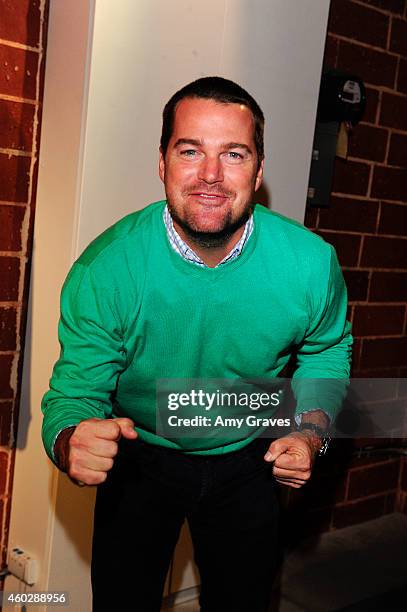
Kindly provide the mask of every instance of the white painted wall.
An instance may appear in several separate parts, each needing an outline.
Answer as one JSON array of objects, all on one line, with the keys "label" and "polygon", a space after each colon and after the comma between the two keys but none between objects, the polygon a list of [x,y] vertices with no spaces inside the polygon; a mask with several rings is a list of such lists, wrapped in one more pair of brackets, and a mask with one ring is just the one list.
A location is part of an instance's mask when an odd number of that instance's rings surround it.
[{"label": "white painted wall", "polygon": [[[70,2],[51,0],[51,6],[35,238],[34,265],[31,292],[31,316],[29,324],[13,500],[10,544],[24,546],[41,560],[41,578],[35,589],[59,588],[71,591],[71,610],[85,612],[90,609],[89,572],[92,490],[80,490],[51,468],[42,450],[39,435],[41,420],[39,405],[58,352],[56,334],[59,289],[72,262],[91,239],[120,217],[164,195],[156,172],[162,105],[178,87],[199,76],[217,74],[237,80],[257,98],[267,116],[265,182],[274,209],[301,220],[304,214],[318,90],[329,5],[329,0],[207,0],[202,4],[187,0],[119,0],[77,0]],[[178,589],[191,585],[190,569],[176,580]],[[27,521],[28,506],[35,521]]]}]

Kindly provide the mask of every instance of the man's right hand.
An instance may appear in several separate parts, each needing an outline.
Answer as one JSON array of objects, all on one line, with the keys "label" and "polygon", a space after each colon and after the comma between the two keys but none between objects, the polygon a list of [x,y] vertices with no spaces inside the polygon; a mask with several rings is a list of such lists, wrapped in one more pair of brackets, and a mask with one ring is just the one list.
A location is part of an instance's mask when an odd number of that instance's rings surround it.
[{"label": "man's right hand", "polygon": [[64,431],[58,437],[55,447],[55,453],[57,457],[63,457],[63,461],[59,461],[61,469],[67,472],[70,477],[79,484],[98,485],[106,480],[108,471],[112,468],[114,459],[118,451],[118,441],[122,436],[128,439],[136,439],[138,434],[134,429],[134,424],[131,419],[122,417],[113,419],[98,419],[94,418],[85,420],[79,423],[74,430],[69,432],[69,437],[64,440]]}]

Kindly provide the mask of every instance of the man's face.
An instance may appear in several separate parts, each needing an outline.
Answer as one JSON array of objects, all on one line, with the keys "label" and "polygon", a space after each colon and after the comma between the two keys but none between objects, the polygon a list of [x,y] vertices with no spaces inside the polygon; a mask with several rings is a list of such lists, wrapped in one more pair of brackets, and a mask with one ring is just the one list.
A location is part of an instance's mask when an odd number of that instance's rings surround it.
[{"label": "man's face", "polygon": [[245,106],[237,104],[221,104],[212,100],[196,98],[185,98],[178,104],[175,114],[174,127],[165,156],[160,151],[159,174],[164,183],[169,208],[175,222],[189,235],[225,233],[230,229],[234,231],[245,222],[250,209],[254,191],[258,189],[262,181],[263,161],[258,168],[258,162],[254,138],[254,119],[250,110]]}]

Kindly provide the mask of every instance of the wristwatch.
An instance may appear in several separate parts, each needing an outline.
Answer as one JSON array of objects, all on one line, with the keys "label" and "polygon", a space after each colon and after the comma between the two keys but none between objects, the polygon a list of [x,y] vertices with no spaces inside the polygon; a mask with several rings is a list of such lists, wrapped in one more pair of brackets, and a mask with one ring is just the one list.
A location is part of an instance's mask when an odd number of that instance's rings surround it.
[{"label": "wristwatch", "polygon": [[318,451],[318,456],[322,456],[326,454],[331,438],[327,433],[329,431],[323,429],[317,425],[309,422],[302,422],[297,426],[296,431],[302,431],[307,429],[315,433],[321,440],[321,445]]}]

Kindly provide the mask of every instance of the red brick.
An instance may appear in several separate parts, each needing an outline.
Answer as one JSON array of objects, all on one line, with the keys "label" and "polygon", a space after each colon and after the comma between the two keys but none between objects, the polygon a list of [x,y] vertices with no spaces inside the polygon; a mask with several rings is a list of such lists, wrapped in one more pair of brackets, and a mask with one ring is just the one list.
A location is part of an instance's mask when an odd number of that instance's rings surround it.
[{"label": "red brick", "polygon": [[379,224],[378,232],[382,234],[389,234],[407,236],[407,205],[401,205],[382,202],[381,207],[380,223]]},{"label": "red brick", "polygon": [[13,308],[0,308],[0,351],[10,351],[16,349],[16,310]]},{"label": "red brick", "polygon": [[398,95],[385,92],[383,92],[382,97],[380,120],[380,125],[407,131],[407,96]]},{"label": "red brick", "polygon": [[337,253],[339,261],[342,266],[357,266],[361,237],[356,235],[343,233],[327,232],[318,230],[318,234],[324,238],[329,243],[333,245]]},{"label": "red brick", "polygon": [[22,247],[21,238],[21,229],[26,209],[20,206],[0,205],[0,251],[20,251]]},{"label": "red brick", "polygon": [[6,491],[6,487],[8,474],[9,462],[9,456],[7,452],[0,452],[0,495],[4,495]]},{"label": "red brick", "polygon": [[397,90],[403,93],[407,93],[407,60],[400,58],[399,70],[398,74],[397,83]]},{"label": "red brick", "polygon": [[349,477],[348,500],[352,500],[397,488],[398,484],[399,470],[399,461],[397,460],[390,463],[387,463],[363,469],[355,470],[350,472]]},{"label": "red brick", "polygon": [[13,391],[10,385],[11,368],[13,359],[12,355],[0,355],[0,399],[11,399],[13,396]]},{"label": "red brick", "polygon": [[349,270],[344,270],[343,273],[348,292],[348,298],[350,302],[355,301],[363,301],[367,299],[368,283],[369,277],[369,273],[365,271]]},{"label": "red brick", "polygon": [[25,103],[14,102],[6,100],[0,100],[0,147],[4,148],[21,150],[30,152],[32,148],[33,126],[35,110],[35,106],[31,104]]},{"label": "red brick", "polygon": [[371,197],[389,200],[406,201],[407,199],[407,168],[401,168],[377,166],[374,169],[373,179],[371,189]]},{"label": "red brick", "polygon": [[388,135],[388,131],[381,128],[377,128],[359,123],[352,131],[350,135],[348,154],[353,157],[363,158],[372,161],[383,162],[385,158]]},{"label": "red brick", "polygon": [[391,134],[390,146],[388,156],[388,164],[401,167],[407,167],[407,135],[396,133]]},{"label": "red brick", "polygon": [[402,334],[405,314],[405,306],[355,306],[355,310],[352,329],[352,333],[357,336],[366,336],[393,335]]},{"label": "red brick", "polygon": [[31,160],[29,157],[17,156],[9,156],[4,154],[0,154],[0,200],[19,202],[28,202],[29,177]]},{"label": "red brick", "polygon": [[405,0],[362,0],[364,3],[369,4],[390,12],[398,14],[403,14],[405,6]]},{"label": "red brick", "polygon": [[12,421],[13,403],[9,401],[7,402],[0,402],[0,446],[8,446],[10,443],[11,430],[12,426]]},{"label": "red brick", "polygon": [[19,276],[20,270],[20,262],[18,258],[12,257],[0,257],[0,276],[1,280],[0,287],[0,301],[16,301],[18,298]]},{"label": "red brick", "polygon": [[37,46],[39,41],[40,25],[40,4],[39,0],[18,0],[18,3],[14,0],[2,0],[0,3],[0,38],[7,40],[29,45],[30,46]]},{"label": "red brick", "polygon": [[337,196],[331,196],[331,206],[326,209],[320,209],[318,227],[321,229],[330,229],[366,232],[375,232],[379,203],[376,201],[369,201],[350,198],[344,198]]},{"label": "red brick", "polygon": [[339,46],[337,66],[338,69],[359,76],[366,84],[393,87],[395,82],[396,69],[397,65],[397,57],[387,53],[343,41],[339,41]]},{"label": "red brick", "polygon": [[28,51],[21,49],[0,44],[0,92],[4,94],[29,99],[36,100],[36,78],[38,67],[39,53],[32,51]]},{"label": "red brick", "polygon": [[326,69],[330,69],[335,68],[337,59],[338,47],[338,39],[332,36],[328,35],[326,39],[323,62]]},{"label": "red brick", "polygon": [[387,496],[385,495],[381,495],[369,499],[340,506],[337,506],[333,511],[332,527],[336,528],[341,528],[376,518],[383,515]]},{"label": "red brick", "polygon": [[328,24],[328,31],[349,38],[375,46],[386,48],[389,23],[389,17],[373,9],[345,0],[332,0],[330,10],[330,16]]},{"label": "red brick", "polygon": [[370,301],[375,302],[403,302],[407,301],[407,273],[401,272],[373,272],[371,281],[370,296]]},{"label": "red brick", "polygon": [[370,169],[369,165],[359,162],[345,160],[337,158],[335,162],[334,174],[332,192],[359,195],[366,195],[368,187]]},{"label": "red brick", "polygon": [[361,354],[361,368],[399,367],[407,365],[407,336],[400,338],[390,338],[364,339]]},{"label": "red brick", "polygon": [[390,43],[390,50],[403,56],[407,56],[407,21],[404,19],[394,18],[392,22],[391,36]]},{"label": "red brick", "polygon": [[365,112],[363,116],[363,121],[372,123],[376,123],[377,112],[378,108],[379,98],[379,93],[377,90],[366,87],[366,105]]},{"label": "red brick", "polygon": [[361,260],[361,266],[381,268],[407,268],[407,240],[399,238],[390,238],[375,236],[366,236],[364,242]]}]

